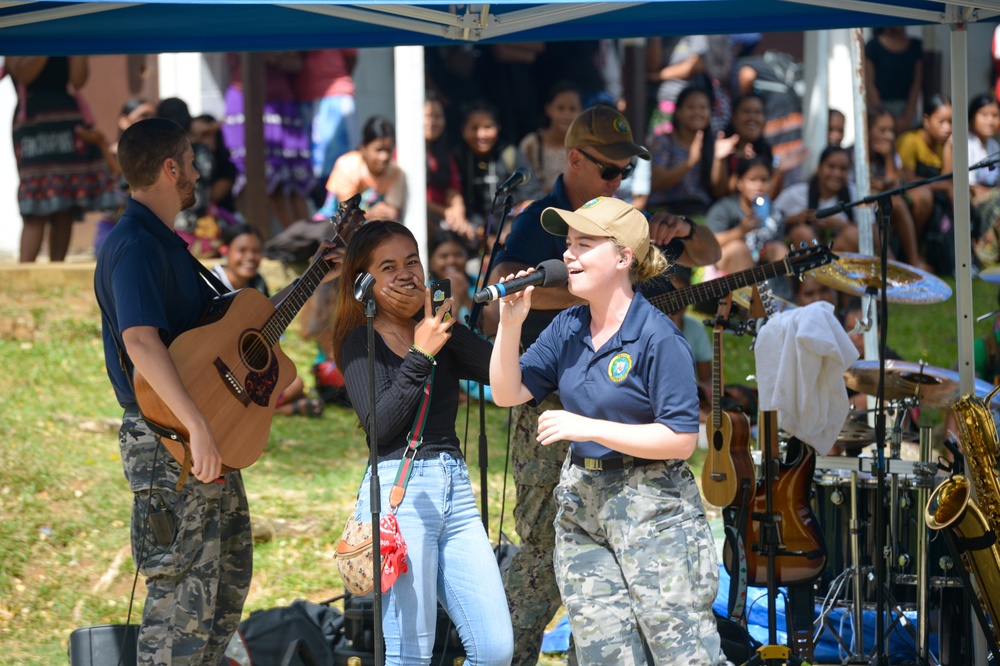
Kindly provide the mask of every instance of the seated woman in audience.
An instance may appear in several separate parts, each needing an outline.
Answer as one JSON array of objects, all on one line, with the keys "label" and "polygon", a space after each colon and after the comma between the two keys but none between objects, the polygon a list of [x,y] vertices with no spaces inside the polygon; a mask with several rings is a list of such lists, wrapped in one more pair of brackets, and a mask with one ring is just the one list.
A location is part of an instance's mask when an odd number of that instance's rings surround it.
[{"label": "seated woman in audience", "polygon": [[[530,163],[523,153],[514,146],[501,141],[497,110],[490,103],[483,101],[473,101],[463,108],[462,139],[456,153],[467,216],[476,229],[476,247],[481,248],[484,242],[486,226],[492,212],[496,191],[519,167],[531,171]],[[517,206],[541,197],[543,191],[535,177],[517,188],[511,193],[513,204]],[[498,224],[500,205],[494,222]]]},{"label": "seated woman in audience", "polygon": [[[884,191],[897,187],[903,183],[901,160],[895,149],[895,135],[896,119],[888,108],[878,105],[869,107],[867,116],[870,169],[870,188],[873,193]],[[930,270],[930,267],[919,254],[915,224],[909,203],[902,195],[892,196],[892,209],[890,221],[894,236],[898,241],[900,252],[904,261],[923,270]]]},{"label": "seated woman in audience", "polygon": [[[265,281],[258,271],[263,255],[263,239],[259,230],[248,224],[234,225],[223,229],[223,244],[220,249],[224,260],[213,269],[213,273],[232,291],[249,288],[258,290],[266,296],[270,295]],[[316,418],[322,414],[324,406],[321,400],[308,397],[305,393],[305,387],[301,376],[297,376],[279,397],[274,413],[285,415],[305,415]]]},{"label": "seated woman in audience", "polygon": [[550,192],[557,177],[565,170],[566,162],[565,135],[573,121],[583,110],[580,91],[574,83],[563,81],[553,86],[545,100],[543,126],[538,130],[525,135],[518,146],[527,158],[545,193]]},{"label": "seated woman in audience", "polygon": [[653,135],[649,148],[652,158],[652,187],[649,199],[649,209],[654,212],[665,210],[678,215],[704,216],[714,200],[713,192],[724,191],[727,177],[724,166],[725,159],[732,151],[739,137],[723,138],[721,131],[715,138],[710,130],[711,108],[709,91],[697,86],[688,86],[678,95],[673,118],[673,134]]},{"label": "seated woman in audience", "polygon": [[[945,152],[947,146],[950,153],[950,141],[952,133],[952,110],[950,98],[939,93],[925,101],[922,127],[902,133],[897,139],[896,147],[901,159],[904,177],[908,182],[950,172],[950,167],[945,169]],[[940,181],[929,185],[912,189],[906,193],[911,205],[918,241],[922,240],[931,222],[936,222],[951,209],[952,191],[952,181]]]},{"label": "seated woman in audience", "polygon": [[473,239],[473,228],[466,216],[465,206],[461,193],[461,183],[457,167],[445,134],[445,114],[442,102],[432,93],[428,91],[424,106],[424,127],[427,165],[426,172],[428,229],[428,237],[433,236],[439,229],[449,229],[459,234],[469,241]]},{"label": "seated woman in audience", "polygon": [[402,170],[393,160],[395,145],[394,125],[382,116],[373,116],[366,121],[362,131],[361,146],[337,159],[327,184],[327,200],[320,212],[325,217],[332,216],[338,204],[359,193],[362,195],[361,207],[366,213],[367,220],[397,220],[403,217],[406,198],[406,177]]},{"label": "seated woman in audience", "polygon": [[[998,218],[1000,214],[1000,191],[997,187],[1000,176],[1000,169],[984,167],[970,172],[969,177],[973,231],[975,239],[973,249],[981,265],[994,265],[1000,262],[1000,248],[998,244]],[[969,105],[968,161],[971,166],[989,157],[995,159],[1000,156],[1000,145],[995,138],[1000,124],[1000,108],[996,99],[987,93],[973,98]]]},{"label": "seated woman in audience", "polygon": [[[717,197],[736,192],[736,168],[739,161],[757,157],[774,167],[775,161],[771,146],[764,137],[764,130],[766,123],[764,99],[755,93],[750,93],[739,98],[734,102],[731,121],[726,133],[730,137],[735,137],[737,141],[732,152],[724,159],[725,179],[721,182],[724,186],[721,190],[714,192]],[[778,162],[777,167],[772,176],[770,197],[775,198],[780,192],[783,185],[784,175],[788,167],[795,168],[799,165],[799,161],[786,159]]]},{"label": "seated woman in audience", "polygon": [[[760,158],[755,158],[738,162],[736,170],[736,192],[716,202],[708,212],[707,225],[715,233],[722,250],[722,257],[715,267],[724,275],[751,268],[759,262],[780,261],[788,253],[784,240],[785,230],[781,217],[755,205],[758,199],[767,199],[771,186],[772,171],[771,165]],[[763,220],[759,214],[762,210],[766,213]],[[796,231],[797,236],[802,233],[801,229]],[[795,240],[807,240],[803,237]]]},{"label": "seated woman in audience", "polygon": [[858,252],[859,239],[857,227],[853,221],[853,214],[851,208],[835,215],[822,218],[816,218],[816,210],[843,202],[853,201],[856,197],[854,188],[848,181],[851,165],[850,155],[846,149],[836,146],[828,146],[821,154],[816,173],[808,183],[796,183],[783,190],[774,202],[774,206],[784,219],[785,227],[790,239],[797,245],[800,239],[808,237],[816,238],[823,243],[831,243],[834,251]]}]

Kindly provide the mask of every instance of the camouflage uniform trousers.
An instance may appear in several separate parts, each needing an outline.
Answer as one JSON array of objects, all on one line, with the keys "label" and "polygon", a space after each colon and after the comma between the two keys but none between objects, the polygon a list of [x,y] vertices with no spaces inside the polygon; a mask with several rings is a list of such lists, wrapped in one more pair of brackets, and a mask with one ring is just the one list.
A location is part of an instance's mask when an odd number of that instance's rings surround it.
[{"label": "camouflage uniform trousers", "polygon": [[218,666],[239,623],[252,576],[253,544],[247,500],[240,472],[227,473],[222,483],[202,483],[191,475],[179,493],[175,488],[181,469],[136,412],[125,412],[119,438],[124,471],[134,495],[131,529],[132,553],[138,569],[146,578],[147,594],[138,641],[138,666],[192,666],[197,665]]},{"label": "camouflage uniform trousers", "polygon": [[555,494],[557,502],[555,568],[564,604],[567,608],[579,664],[634,666],[650,663],[669,666],[726,664],[712,609],[719,582],[716,549],[693,474],[685,461],[670,461],[607,471],[586,470],[567,461]]},{"label": "camouflage uniform trousers", "polygon": [[[560,469],[568,451],[568,441],[542,447],[537,441],[537,420],[542,411],[563,408],[557,396],[549,396],[537,407],[522,405],[513,408],[511,421],[513,474],[517,493],[514,511],[515,527],[520,539],[520,546],[503,577],[514,633],[514,649],[513,666],[531,666],[537,663],[545,629],[561,605],[553,568],[552,554],[555,542],[554,520],[557,508],[552,494],[559,480]],[[575,656],[570,652],[569,665],[575,666]]]}]

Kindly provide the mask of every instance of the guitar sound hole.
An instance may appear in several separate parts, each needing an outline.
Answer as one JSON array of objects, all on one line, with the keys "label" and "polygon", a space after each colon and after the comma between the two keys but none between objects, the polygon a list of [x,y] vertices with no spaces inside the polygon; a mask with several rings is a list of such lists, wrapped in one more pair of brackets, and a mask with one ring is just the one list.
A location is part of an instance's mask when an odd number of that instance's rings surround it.
[{"label": "guitar sound hole", "polygon": [[261,372],[268,368],[270,359],[270,349],[266,341],[260,333],[256,331],[248,331],[242,337],[240,343],[240,350],[242,359],[247,368],[254,371]]}]

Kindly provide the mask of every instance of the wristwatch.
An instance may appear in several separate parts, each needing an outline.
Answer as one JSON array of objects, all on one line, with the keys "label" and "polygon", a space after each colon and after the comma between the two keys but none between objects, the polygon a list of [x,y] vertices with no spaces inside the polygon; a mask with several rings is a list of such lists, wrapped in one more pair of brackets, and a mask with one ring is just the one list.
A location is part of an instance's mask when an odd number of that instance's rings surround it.
[{"label": "wristwatch", "polygon": [[697,224],[689,218],[685,216],[680,216],[680,219],[688,223],[690,228],[688,235],[677,237],[683,241],[688,241],[694,238],[697,228]]}]

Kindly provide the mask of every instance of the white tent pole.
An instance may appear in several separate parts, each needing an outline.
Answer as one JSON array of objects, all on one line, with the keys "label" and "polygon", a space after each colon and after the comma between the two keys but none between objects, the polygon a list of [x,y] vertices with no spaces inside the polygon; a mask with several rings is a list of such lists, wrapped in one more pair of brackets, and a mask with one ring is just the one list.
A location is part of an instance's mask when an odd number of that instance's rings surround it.
[{"label": "white tent pole", "polygon": [[[951,22],[951,38],[953,134],[954,178],[954,223],[956,266],[956,302],[958,326],[958,351],[961,392],[966,393],[974,392],[974,346],[971,261],[970,208],[968,145],[968,86],[966,66],[968,55],[968,35],[965,24],[956,20]],[[949,8],[949,13],[959,19],[960,8]]]},{"label": "white tent pole", "polygon": [[394,71],[397,160],[406,176],[407,184],[406,210],[403,222],[415,236],[420,250],[425,258],[425,268],[429,266],[427,251],[426,166],[426,149],[423,126],[424,84],[424,52],[422,46],[401,46],[394,48]]},{"label": "white tent pole", "polygon": [[830,31],[826,30],[804,32],[805,44],[803,62],[803,67],[807,91],[804,102],[805,127],[815,128],[804,137],[808,154],[805,165],[805,173],[814,173],[819,155],[827,146],[827,128],[829,108],[829,85]]},{"label": "white tent pole", "polygon": [[[865,197],[871,193],[869,164],[867,120],[867,102],[864,75],[864,34],[862,28],[851,29],[850,39],[851,61],[854,76],[852,78],[853,116],[855,133],[854,150],[855,176],[858,197]],[[857,224],[859,233],[859,249],[861,254],[871,256],[875,255],[873,238],[874,222],[873,209],[867,206],[859,206],[854,209],[854,218]],[[878,333],[879,329],[878,309],[873,307],[871,313],[872,327],[863,334],[864,344],[864,359],[879,359]],[[873,407],[874,399],[869,396],[869,407]]]}]

